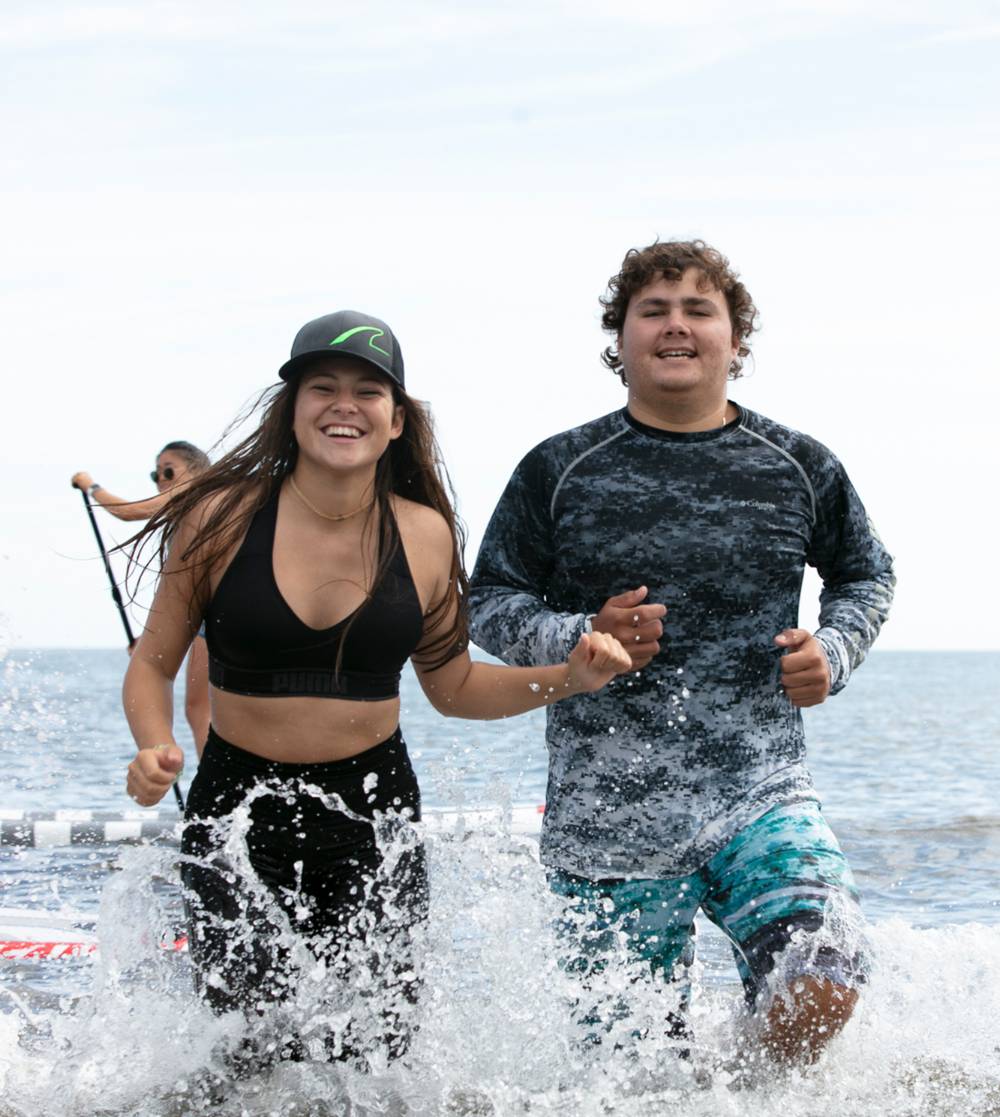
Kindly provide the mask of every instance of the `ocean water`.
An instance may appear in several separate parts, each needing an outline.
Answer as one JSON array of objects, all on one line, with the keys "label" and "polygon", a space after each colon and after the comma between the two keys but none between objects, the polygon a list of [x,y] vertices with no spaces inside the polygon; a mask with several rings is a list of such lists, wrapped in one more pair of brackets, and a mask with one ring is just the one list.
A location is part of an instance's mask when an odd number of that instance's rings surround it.
[{"label": "ocean water", "polygon": [[[724,939],[708,924],[701,925],[692,1014],[692,1057],[684,1060],[658,1026],[670,995],[653,986],[624,986],[634,1011],[615,1042],[585,1052],[569,1019],[567,979],[558,966],[552,927],[556,910],[529,839],[508,832],[504,821],[510,805],[539,804],[544,799],[545,761],[542,714],[488,724],[444,720],[429,707],[411,675],[404,676],[402,723],[428,807],[490,810],[474,827],[459,817],[428,836],[432,891],[418,1032],[406,1061],[360,1072],[339,1064],[299,1062],[228,1086],[213,1098],[196,1086],[239,1038],[240,1021],[213,1018],[193,996],[187,956],[158,948],[183,928],[173,849],[160,845],[0,849],[0,909],[29,909],[45,924],[81,927],[99,938],[100,955],[54,961],[0,960],[0,1117],[170,1117],[175,1114],[562,1114],[905,1115],[1000,1114],[1000,653],[874,653],[841,695],[807,714],[811,767],[828,817],[860,882],[874,965],[860,1008],[817,1067],[745,1080],[732,1072],[744,1029],[739,983]],[[0,663],[1,809],[134,811],[124,792],[124,770],[133,750],[118,700],[124,652],[10,651]],[[303,1002],[301,1024],[317,1006]]]}]

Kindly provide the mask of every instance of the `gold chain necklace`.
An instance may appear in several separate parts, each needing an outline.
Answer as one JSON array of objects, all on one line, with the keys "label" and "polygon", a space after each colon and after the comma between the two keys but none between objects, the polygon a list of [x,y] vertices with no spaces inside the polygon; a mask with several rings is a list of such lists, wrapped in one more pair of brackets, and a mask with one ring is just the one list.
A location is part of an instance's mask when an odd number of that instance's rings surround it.
[{"label": "gold chain necklace", "polygon": [[353,517],[371,507],[375,502],[375,498],[363,505],[350,512],[334,515],[327,514],[311,503],[298,487],[293,477],[290,473],[288,477],[290,486],[299,498],[313,513],[326,520],[333,522],[340,522]]}]

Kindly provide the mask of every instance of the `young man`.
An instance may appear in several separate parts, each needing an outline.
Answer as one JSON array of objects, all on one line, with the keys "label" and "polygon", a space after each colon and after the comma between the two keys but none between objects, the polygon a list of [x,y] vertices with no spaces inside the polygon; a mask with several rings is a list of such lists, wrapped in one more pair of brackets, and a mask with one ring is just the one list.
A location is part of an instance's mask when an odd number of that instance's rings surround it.
[{"label": "young man", "polygon": [[[488,527],[471,582],[472,637],[480,646],[512,664],[557,662],[587,627],[616,635],[632,652],[636,675],[622,676],[604,691],[563,702],[548,711],[549,778],[541,850],[553,889],[586,918],[573,970],[597,970],[611,931],[623,931],[637,962],[676,978],[693,957],[693,920],[699,906],[731,939],[749,1005],[756,1011],[763,1048],[776,1059],[813,1061],[850,1016],[864,977],[856,890],[844,856],[824,820],[806,767],[801,710],[842,689],[869,649],[887,615],[895,580],[891,562],[840,462],[821,444],[727,400],[727,383],[739,376],[756,318],[754,303],[724,256],[700,241],[659,243],[629,252],[603,300],[603,327],[615,338],[601,359],[628,387],[626,408],[549,439],[530,452],[516,468]],[[820,626],[815,635],[796,627],[803,567],[808,563],[822,576]]]}]

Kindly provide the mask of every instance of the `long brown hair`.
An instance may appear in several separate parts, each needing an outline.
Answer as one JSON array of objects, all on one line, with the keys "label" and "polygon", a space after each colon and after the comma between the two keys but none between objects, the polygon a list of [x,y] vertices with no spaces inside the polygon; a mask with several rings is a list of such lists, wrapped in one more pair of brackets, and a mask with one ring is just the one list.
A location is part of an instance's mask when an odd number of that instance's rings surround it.
[{"label": "long brown hair", "polygon": [[[262,416],[256,430],[195,478],[167,502],[125,546],[132,545],[128,571],[142,576],[155,562],[141,557],[155,535],[161,533],[154,559],[161,570],[181,522],[201,507],[207,509],[193,539],[179,558],[195,572],[195,594],[202,613],[210,600],[210,578],[213,567],[245,534],[254,515],[280,488],[283,481],[295,468],[299,452],[293,428],[296,395],[302,378],[300,374],[289,381],[266,389],[234,426],[259,410]],[[443,462],[428,408],[392,383],[393,401],[403,408],[405,420],[401,437],[392,440],[377,464],[374,485],[380,535],[377,566],[368,592],[370,596],[384,578],[399,542],[390,499],[393,494],[435,509],[446,519],[454,542],[447,594],[426,613],[420,655],[412,657],[426,670],[441,666],[468,643],[466,609],[468,578],[462,561],[466,532],[454,509],[454,491]]]}]

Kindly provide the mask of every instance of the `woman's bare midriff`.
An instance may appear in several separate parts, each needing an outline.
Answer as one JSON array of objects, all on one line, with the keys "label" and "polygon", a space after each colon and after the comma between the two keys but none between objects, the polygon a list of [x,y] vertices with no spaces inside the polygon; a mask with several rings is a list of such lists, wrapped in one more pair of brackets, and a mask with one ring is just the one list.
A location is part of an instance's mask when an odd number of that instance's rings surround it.
[{"label": "woman's bare midriff", "polygon": [[293,763],[319,763],[343,759],[359,754],[392,736],[398,726],[400,705],[399,698],[375,701],[356,701],[311,697],[266,698],[237,695],[213,688],[211,692],[212,726],[223,739],[253,754],[275,761]]}]

